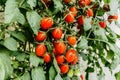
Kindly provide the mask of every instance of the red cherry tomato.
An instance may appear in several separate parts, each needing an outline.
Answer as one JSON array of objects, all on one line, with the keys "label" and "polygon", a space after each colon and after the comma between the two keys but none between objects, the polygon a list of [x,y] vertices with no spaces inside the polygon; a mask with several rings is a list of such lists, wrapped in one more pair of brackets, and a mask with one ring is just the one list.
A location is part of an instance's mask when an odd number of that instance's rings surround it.
[{"label": "red cherry tomato", "polygon": [[76,51],[72,49],[69,49],[66,53],[66,61],[69,63],[73,62],[75,59],[76,55]]},{"label": "red cherry tomato", "polygon": [[84,80],[84,75],[83,74],[80,76],[81,80]]},{"label": "red cherry tomato", "polygon": [[70,45],[75,45],[77,41],[76,37],[74,36],[68,36],[67,40]]},{"label": "red cherry tomato", "polygon": [[78,57],[76,55],[74,61],[72,61],[72,65],[75,65],[78,61]]},{"label": "red cherry tomato", "polygon": [[106,23],[104,21],[100,21],[99,24],[101,28],[106,28]]},{"label": "red cherry tomato", "polygon": [[78,4],[79,2],[79,6],[84,7],[88,5],[90,5],[91,1],[92,0],[79,0]]},{"label": "red cherry tomato", "polygon": [[71,0],[64,0],[65,3],[67,3],[71,2]]},{"label": "red cherry tomato", "polygon": [[62,35],[62,33],[63,33],[61,28],[54,28],[52,32],[52,34],[53,38],[58,40],[61,39]]},{"label": "red cherry tomato", "polygon": [[75,17],[77,14],[77,10],[76,6],[73,6],[68,9],[73,13],[71,14]]},{"label": "red cherry tomato", "polygon": [[93,10],[89,8],[86,10],[88,17],[93,17]]},{"label": "red cherry tomato", "polygon": [[46,33],[41,31],[37,33],[39,34],[35,36],[36,41],[41,42],[45,40],[46,38]]},{"label": "red cherry tomato", "polygon": [[61,73],[66,74],[69,70],[69,66],[65,64],[62,64],[60,67]]},{"label": "red cherry tomato", "polygon": [[48,53],[47,52],[44,56],[44,61],[45,63],[49,63],[51,60],[51,55]]},{"label": "red cherry tomato", "polygon": [[64,53],[66,49],[66,44],[65,46],[64,42],[57,42],[55,46],[55,49],[58,54],[63,54]]},{"label": "red cherry tomato", "polygon": [[68,13],[65,18],[65,21],[70,24],[71,23],[75,22],[74,21],[74,16],[70,13]]},{"label": "red cherry tomato", "polygon": [[56,55],[56,60],[59,65],[63,63],[64,61],[64,56],[62,55],[58,55],[57,57]]},{"label": "red cherry tomato", "polygon": [[44,44],[38,44],[35,49],[36,55],[40,57],[44,57],[43,56],[46,51],[46,48]]},{"label": "red cherry tomato", "polygon": [[83,17],[82,15],[78,17],[77,21],[78,25],[84,25],[84,15]]},{"label": "red cherry tomato", "polygon": [[46,17],[42,19],[40,23],[40,25],[42,29],[43,30],[47,30],[52,27],[53,23],[53,22],[52,18],[48,17]]}]

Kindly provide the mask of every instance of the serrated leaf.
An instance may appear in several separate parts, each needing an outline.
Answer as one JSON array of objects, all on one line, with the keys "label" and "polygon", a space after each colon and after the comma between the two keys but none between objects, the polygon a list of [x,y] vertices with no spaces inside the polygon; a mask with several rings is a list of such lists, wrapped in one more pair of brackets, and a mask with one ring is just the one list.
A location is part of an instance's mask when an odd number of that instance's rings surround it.
[{"label": "serrated leaf", "polygon": [[103,29],[99,27],[98,29],[94,30],[94,33],[96,37],[103,40],[108,41],[108,40],[105,33],[105,29]]},{"label": "serrated leaf", "polygon": [[56,72],[53,66],[51,66],[49,72],[49,80],[55,80]]},{"label": "serrated leaf", "polygon": [[29,72],[25,72],[21,77],[21,80],[31,80]]},{"label": "serrated leaf", "polygon": [[[119,5],[118,2],[118,0],[111,0],[110,3],[110,14],[113,15],[117,13]],[[114,6],[113,7],[113,5],[114,5]]]},{"label": "serrated leaf", "polygon": [[57,74],[57,77],[56,75],[55,80],[63,80],[61,76],[59,75],[61,74]]},{"label": "serrated leaf", "polygon": [[28,0],[27,2],[31,7],[32,8],[36,6],[37,2],[37,0]]},{"label": "serrated leaf", "polygon": [[17,32],[15,31],[11,33],[12,36],[23,42],[27,41],[26,40],[26,38],[22,32]]},{"label": "serrated leaf", "polygon": [[114,60],[113,59],[110,67],[112,70],[116,69],[116,68],[120,63],[120,58],[118,57],[117,56]]},{"label": "serrated leaf", "polygon": [[32,80],[46,80],[43,68],[42,67],[38,67],[33,69],[32,70],[32,74],[31,77],[32,75]]},{"label": "serrated leaf", "polygon": [[84,49],[88,48],[88,42],[86,38],[84,37],[83,36],[78,44],[78,48],[80,49]]},{"label": "serrated leaf", "polygon": [[5,71],[4,66],[0,58],[0,80],[5,80]]},{"label": "serrated leaf", "polygon": [[111,61],[114,57],[115,56],[113,51],[109,50],[111,51],[107,52],[107,57],[105,57],[109,60],[110,59]]},{"label": "serrated leaf", "polygon": [[[13,73],[13,69],[11,65],[12,64],[12,62],[9,55],[10,54],[10,51],[7,51],[6,49],[2,49],[0,50],[0,59],[2,61],[2,65],[4,65],[4,70],[5,70],[5,77],[4,77],[4,80],[8,79],[11,75]],[[0,79],[2,79],[1,77]],[[1,72],[1,71],[0,71]],[[3,74],[4,74],[4,73]],[[4,75],[3,75],[4,76]]]},{"label": "serrated leaf", "polygon": [[27,12],[26,16],[27,15],[28,24],[29,23],[32,30],[33,30],[34,34],[37,34],[39,30],[40,26],[39,24],[40,22],[41,17],[39,16],[37,12],[33,11],[29,11],[31,12]]},{"label": "serrated leaf", "polygon": [[85,18],[84,27],[83,27],[85,31],[87,31],[91,29],[91,23],[90,25],[91,19],[92,18]]},{"label": "serrated leaf", "polygon": [[111,50],[120,57],[120,50],[117,46],[116,44],[109,43],[110,50]]},{"label": "serrated leaf", "polygon": [[18,53],[18,55],[16,57],[17,60],[20,61],[24,61],[26,56],[25,53]]},{"label": "serrated leaf", "polygon": [[18,2],[17,4],[16,0],[7,0],[5,8],[5,23],[9,23],[17,21],[18,22],[22,24],[26,23],[25,22],[25,18],[23,14],[22,15],[18,8]]},{"label": "serrated leaf", "polygon": [[15,39],[11,38],[7,38],[3,41],[5,42],[3,43],[5,47],[12,51],[17,51],[17,43]]},{"label": "serrated leaf", "polygon": [[42,58],[38,57],[37,57],[35,53],[31,53],[30,56],[30,64],[36,67],[40,64],[43,64],[44,62],[44,60]]},{"label": "serrated leaf", "polygon": [[63,5],[61,1],[59,0],[53,0],[54,4],[54,9],[53,13],[55,14],[60,11],[62,11],[63,7]]},{"label": "serrated leaf", "polygon": [[120,72],[119,72],[115,74],[116,80],[120,80]]}]

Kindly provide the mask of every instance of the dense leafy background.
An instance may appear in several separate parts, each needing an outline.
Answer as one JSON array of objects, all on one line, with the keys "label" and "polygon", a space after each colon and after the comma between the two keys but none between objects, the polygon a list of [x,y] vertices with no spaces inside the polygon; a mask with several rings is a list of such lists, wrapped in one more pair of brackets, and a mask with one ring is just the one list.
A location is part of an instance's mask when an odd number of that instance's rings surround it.
[{"label": "dense leafy background", "polygon": [[[54,57],[53,62],[52,66],[51,64],[49,70],[45,70],[43,66],[44,66],[44,61],[43,59],[36,56],[34,51],[36,43],[34,39],[34,35],[38,33],[40,26],[39,24],[41,19],[46,16],[51,16],[53,19],[56,26],[58,24],[61,22],[63,26],[70,27],[74,25],[69,25],[65,23],[64,18],[63,20],[65,10],[72,4],[66,5],[65,4],[62,0],[53,0],[53,6],[48,7],[47,6],[45,10],[45,5],[42,0],[0,0],[0,5],[1,12],[4,12],[4,16],[5,20],[4,23],[0,23],[0,80],[5,80],[9,79],[18,80],[49,80],[69,80],[70,78],[65,76],[61,76],[59,67],[58,66]],[[84,61],[87,61],[86,70],[82,67],[80,67],[81,71],[80,74],[82,74],[86,71],[86,80],[88,80],[89,73],[90,73],[94,72],[97,68],[98,72],[96,73],[100,74],[97,76],[100,77],[104,75],[101,63],[102,64],[106,67],[108,67],[111,71],[116,68],[117,65],[120,64],[120,49],[116,46],[115,41],[116,43],[117,38],[120,38],[120,35],[116,34],[111,28],[111,25],[106,20],[107,24],[107,28],[105,29],[100,28],[98,24],[99,20],[101,20],[102,19],[104,14],[108,15],[112,14],[116,14],[120,4],[118,0],[96,0],[95,1],[98,5],[99,6],[97,10],[98,12],[97,17],[93,18],[93,23],[92,27],[89,23],[91,19],[92,18],[86,18],[83,30],[84,31],[82,35],[78,37],[78,43],[76,48],[80,57],[79,64],[80,66],[84,64]],[[110,5],[110,12],[106,13],[99,4],[103,4],[100,2],[102,1],[105,3]],[[49,42],[45,42],[49,51],[53,50]],[[116,80],[120,80],[120,73],[116,73]],[[114,21],[115,25],[119,27],[118,21]],[[70,29],[64,28],[68,31]],[[72,0],[75,2],[76,4],[76,0]],[[60,19],[60,22],[59,21],[58,19]],[[75,79],[75,77],[72,78]]]}]

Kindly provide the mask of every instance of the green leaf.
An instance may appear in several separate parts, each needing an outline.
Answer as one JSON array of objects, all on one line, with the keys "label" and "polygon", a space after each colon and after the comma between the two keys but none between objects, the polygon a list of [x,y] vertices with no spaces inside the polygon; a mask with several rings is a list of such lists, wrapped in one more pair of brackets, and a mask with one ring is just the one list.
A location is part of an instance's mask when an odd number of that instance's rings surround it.
[{"label": "green leaf", "polygon": [[57,77],[56,75],[55,80],[63,80],[61,76],[59,75],[61,74],[57,74]]},{"label": "green leaf", "polygon": [[54,57],[53,63],[55,68],[58,74],[59,72],[60,74],[60,69],[55,58]]},{"label": "green leaf", "polygon": [[24,61],[26,56],[25,53],[18,53],[18,55],[16,57],[17,60],[20,61]]},{"label": "green leaf", "polygon": [[120,58],[120,50],[117,46],[116,44],[109,43],[110,50],[112,50],[115,54],[119,55]]},{"label": "green leaf", "polygon": [[38,67],[33,69],[32,70],[32,74],[31,77],[32,75],[32,80],[46,80],[44,72],[42,67]]},{"label": "green leaf", "polygon": [[111,0],[104,0],[104,3],[110,3]]},{"label": "green leaf", "polygon": [[29,11],[31,12],[27,12],[27,19],[29,23],[32,30],[33,30],[34,34],[37,34],[39,30],[40,26],[39,24],[40,22],[41,17],[38,15],[39,14],[34,11]]},{"label": "green leaf", "polygon": [[56,72],[53,66],[51,66],[49,72],[49,80],[55,80]]},{"label": "green leaf", "polygon": [[103,40],[108,41],[107,37],[106,36],[105,29],[99,27],[98,29],[94,30],[94,33],[96,37]]},{"label": "green leaf", "polygon": [[[118,2],[118,0],[111,0],[110,3],[110,14],[113,15],[117,13],[119,5]],[[114,6],[113,7],[113,5],[114,5]]]},{"label": "green leaf", "polygon": [[119,72],[115,74],[116,80],[120,80],[120,72]]},{"label": "green leaf", "polygon": [[62,0],[53,0],[54,4],[54,9],[53,13],[55,14],[60,11],[62,11],[63,7],[63,5],[61,1]]},{"label": "green leaf", "polygon": [[120,59],[117,55],[114,59],[114,61],[113,59],[110,67],[112,70],[116,69],[116,68],[120,63]]},{"label": "green leaf", "polygon": [[91,29],[91,23],[90,25],[91,19],[92,18],[85,18],[84,27],[83,27],[85,31],[87,31]]},{"label": "green leaf", "polygon": [[112,52],[111,50],[107,52],[107,57],[105,57],[109,60],[110,59],[111,61],[114,57],[115,56],[113,50]]},{"label": "green leaf", "polygon": [[3,43],[5,47],[12,51],[17,51],[17,43],[15,39],[11,38],[7,38],[3,41],[5,42]]},{"label": "green leaf", "polygon": [[38,57],[37,57],[35,53],[30,53],[30,64],[36,67],[40,64],[38,63],[43,64],[44,62],[44,60],[42,58]]},{"label": "green leaf", "polygon": [[36,6],[37,2],[37,0],[28,0],[27,2],[31,7],[32,8]]},{"label": "green leaf", "polygon": [[25,18],[23,14],[21,14],[18,8],[18,2],[17,4],[16,0],[7,0],[5,8],[5,23],[9,23],[17,21],[22,24],[26,23],[25,22]]},{"label": "green leaf", "polygon": [[5,71],[3,63],[0,58],[0,80],[5,80]]},{"label": "green leaf", "polygon": [[27,41],[26,40],[26,38],[22,32],[17,32],[15,31],[11,33],[12,36],[23,42]]},{"label": "green leaf", "polygon": [[97,13],[98,16],[103,16],[105,12],[104,9],[100,7]]},{"label": "green leaf", "polygon": [[86,69],[86,73],[87,72],[89,73],[94,72],[94,68],[89,67]]},{"label": "green leaf", "polygon": [[[3,74],[4,80],[5,80],[9,78],[13,72],[13,70],[12,65],[11,67],[12,62],[9,55],[10,51],[8,51],[5,49],[1,49],[0,52],[0,62],[1,60],[0,65],[2,61],[2,65],[4,66],[5,74],[5,78],[4,76],[4,72],[3,72],[2,76]],[[0,79],[2,79],[1,77]],[[1,67],[2,69],[2,66]],[[0,70],[0,72],[1,72],[1,71]],[[0,76],[1,76],[1,75],[0,74]]]},{"label": "green leaf", "polygon": [[78,44],[78,48],[80,49],[84,49],[88,48],[88,42],[86,38],[84,37],[83,36]]},{"label": "green leaf", "polygon": [[29,72],[25,72],[21,77],[21,80],[31,80]]}]

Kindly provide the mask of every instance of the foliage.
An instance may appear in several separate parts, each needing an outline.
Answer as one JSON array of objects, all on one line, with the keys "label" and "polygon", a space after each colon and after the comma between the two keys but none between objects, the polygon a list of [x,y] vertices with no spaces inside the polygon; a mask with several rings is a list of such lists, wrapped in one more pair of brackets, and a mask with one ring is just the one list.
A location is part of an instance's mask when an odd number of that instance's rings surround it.
[{"label": "foliage", "polygon": [[[3,80],[11,79],[16,80],[71,80],[79,80],[81,75],[85,74],[82,72],[86,72],[86,80],[88,80],[89,73],[90,73],[94,72],[97,68],[98,72],[98,77],[103,76],[104,72],[103,74],[102,64],[106,67],[108,67],[111,71],[116,68],[116,67],[120,62],[120,51],[119,47],[115,44],[117,39],[120,35],[116,34],[111,28],[111,23],[115,23],[116,26],[120,26],[117,23],[117,19],[113,18],[104,18],[107,16],[116,15],[117,9],[118,11],[119,3],[120,1],[116,0],[91,0],[91,2],[89,5],[81,6],[78,2],[82,0],[71,0],[71,2],[67,3],[63,2],[66,0],[47,0],[47,2],[43,2],[46,0],[0,0],[0,6],[2,6],[4,13],[5,21],[4,23],[0,23],[0,79]],[[73,71],[67,74],[62,74],[60,70],[60,66],[57,64],[56,57],[53,52],[54,47],[53,44],[54,41],[60,41],[65,43],[66,47],[67,50],[72,49],[76,50],[78,58],[78,60],[77,64],[73,65],[70,64],[66,62],[65,63],[69,65],[69,69]],[[51,55],[51,59],[50,63],[45,63],[43,57],[40,57],[36,56],[36,54],[35,49],[37,44],[41,44],[41,43],[46,45],[47,50]],[[41,25],[40,26],[41,20],[46,17],[51,17],[53,21],[53,23],[52,28],[51,28],[46,31],[42,30]],[[73,14],[69,9],[69,8],[73,6],[77,7],[77,14],[74,18],[73,22],[69,23],[68,23],[66,19],[65,19],[68,13]],[[57,27],[62,28],[63,32],[62,37],[60,40],[56,40],[52,38],[52,30]],[[37,35],[39,31],[43,31],[46,33],[47,37],[43,42],[38,42],[35,40],[35,36]],[[77,38],[77,42],[74,46],[69,44],[66,38],[70,35],[74,36]],[[78,18],[80,15],[84,16],[84,24],[82,25],[78,25]],[[89,8],[93,10],[93,17],[88,15],[92,13],[88,13],[85,11]],[[103,21],[107,24],[104,28],[99,25],[99,21]],[[117,75],[116,73],[116,79],[119,80],[120,74],[119,72]],[[102,1],[105,3],[102,7],[101,5]],[[84,61],[87,61],[87,66],[84,62]],[[63,55],[65,56],[65,52]],[[86,66],[84,67],[82,66],[84,65]]]}]

